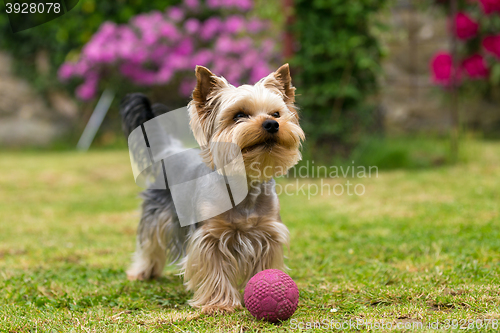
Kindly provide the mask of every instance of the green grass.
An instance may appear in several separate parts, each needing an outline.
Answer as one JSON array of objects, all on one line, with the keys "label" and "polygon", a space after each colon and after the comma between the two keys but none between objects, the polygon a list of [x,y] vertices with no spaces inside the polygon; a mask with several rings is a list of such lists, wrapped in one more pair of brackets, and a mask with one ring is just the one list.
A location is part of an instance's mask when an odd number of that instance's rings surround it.
[{"label": "green grass", "polygon": [[[300,290],[299,307],[291,320],[278,325],[257,321],[245,309],[230,315],[206,316],[186,305],[190,296],[173,268],[168,268],[161,279],[148,282],[128,282],[124,273],[135,244],[135,230],[139,215],[138,189],[133,181],[127,151],[95,151],[85,154],[73,152],[0,152],[0,331],[24,332],[67,331],[250,332],[293,331],[298,322],[366,320],[408,324],[414,322],[446,324],[447,320],[500,320],[499,264],[500,260],[500,144],[473,142],[468,163],[409,171],[404,170],[380,171],[377,179],[326,179],[322,184],[364,184],[365,195],[319,195],[308,198],[307,190],[322,180],[300,180],[304,190],[281,198],[283,219],[291,231],[291,243],[287,263]],[[289,189],[297,186],[294,179],[281,179],[280,184],[293,183]]]}]

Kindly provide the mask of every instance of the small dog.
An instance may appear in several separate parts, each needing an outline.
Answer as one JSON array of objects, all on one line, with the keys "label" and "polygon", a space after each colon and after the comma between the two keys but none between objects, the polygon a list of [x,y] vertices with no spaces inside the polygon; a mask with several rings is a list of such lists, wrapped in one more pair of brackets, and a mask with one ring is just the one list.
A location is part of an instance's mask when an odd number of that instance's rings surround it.
[{"label": "small dog", "polygon": [[[166,261],[179,262],[187,289],[195,292],[189,305],[201,309],[203,313],[230,312],[242,305],[241,290],[252,276],[263,270],[273,268],[285,270],[283,247],[289,243],[289,231],[280,219],[279,204],[273,177],[284,174],[301,159],[300,147],[305,135],[299,124],[298,112],[295,106],[295,89],[292,85],[288,63],[253,85],[232,86],[222,77],[218,77],[205,67],[196,66],[197,83],[188,106],[191,129],[201,148],[201,154],[207,167],[213,170],[216,157],[208,148],[212,142],[230,142],[240,146],[247,176],[248,194],[246,198],[229,211],[194,225],[180,227],[170,190],[148,189],[142,193],[143,200],[142,215],[138,230],[137,247],[131,267],[126,271],[130,280],[142,280],[160,276]],[[165,107],[157,104],[152,106],[143,94],[130,94],[122,101],[121,110],[124,131],[127,136],[137,127],[165,111]]]}]

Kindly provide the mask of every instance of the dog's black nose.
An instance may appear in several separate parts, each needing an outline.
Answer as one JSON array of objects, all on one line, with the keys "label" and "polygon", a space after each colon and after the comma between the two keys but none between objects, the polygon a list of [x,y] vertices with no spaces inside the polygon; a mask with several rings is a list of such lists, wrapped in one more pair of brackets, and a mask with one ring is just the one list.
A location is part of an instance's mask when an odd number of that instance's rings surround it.
[{"label": "dog's black nose", "polygon": [[278,132],[279,127],[279,123],[276,121],[272,119],[267,119],[269,120],[265,120],[262,124],[263,128],[268,132],[272,134]]}]

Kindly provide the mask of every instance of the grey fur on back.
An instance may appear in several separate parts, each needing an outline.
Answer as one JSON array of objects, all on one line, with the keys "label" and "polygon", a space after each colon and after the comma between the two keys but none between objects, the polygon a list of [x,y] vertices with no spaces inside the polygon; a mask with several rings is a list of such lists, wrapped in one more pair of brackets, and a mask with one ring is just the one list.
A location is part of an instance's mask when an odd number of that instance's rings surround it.
[{"label": "grey fur on back", "polygon": [[[173,263],[180,259],[185,253],[185,245],[188,235],[196,229],[195,225],[188,226],[182,228],[177,217],[170,190],[149,189],[142,192],[141,196],[144,200],[142,207],[142,213],[140,223],[138,229],[138,241],[140,246],[144,248],[148,247],[146,243],[156,240],[165,253],[170,263]],[[151,107],[151,103],[145,95],[137,93],[127,95],[122,101],[120,107],[124,132],[126,137],[136,128],[145,122],[163,113],[168,112],[168,108],[160,104],[156,104]]]}]

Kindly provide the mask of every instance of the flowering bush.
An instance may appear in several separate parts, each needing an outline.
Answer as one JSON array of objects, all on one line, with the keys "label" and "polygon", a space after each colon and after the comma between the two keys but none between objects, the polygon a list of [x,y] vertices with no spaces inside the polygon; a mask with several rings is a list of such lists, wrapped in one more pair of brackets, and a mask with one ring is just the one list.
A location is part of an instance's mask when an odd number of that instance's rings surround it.
[{"label": "flowering bush", "polygon": [[[53,91],[58,90],[74,89],[78,81],[68,83],[59,81],[57,75],[58,68],[68,59],[74,59],[79,53],[83,45],[89,41],[93,34],[97,32],[102,22],[107,20],[119,23],[127,23],[135,13],[147,12],[179,4],[182,0],[149,0],[111,1],[79,0],[77,4],[68,15],[63,15],[50,23],[40,25],[26,33],[12,33],[9,20],[7,15],[0,14],[0,49],[12,56],[12,64],[11,69],[18,75],[33,83],[33,88],[46,96],[50,95]],[[37,55],[44,53],[49,54],[48,60],[50,65],[47,74],[42,77],[36,66]]]},{"label": "flowering bush", "polygon": [[[450,53],[441,51],[436,54],[432,59],[430,64],[433,82],[440,85],[450,86],[454,77],[458,85],[468,80],[487,79],[494,75],[498,76],[500,72],[500,25],[500,0],[471,0],[464,2],[459,2],[463,7],[452,20],[451,25],[452,31],[461,42],[458,57],[458,59],[453,59]],[[500,77],[493,77],[490,81],[498,84],[500,81]],[[498,70],[491,70],[496,67]],[[447,1],[441,1],[442,4]],[[456,67],[454,70],[454,63]]]},{"label": "flowering bush", "polygon": [[104,23],[99,30],[83,48],[78,62],[66,62],[59,69],[59,79],[81,78],[83,82],[76,90],[76,94],[80,99],[88,100],[96,96],[100,81],[116,79],[121,80],[125,79],[137,85],[147,86],[164,85],[174,82],[178,85],[180,94],[188,97],[195,85],[193,72],[196,65],[207,66],[216,73],[225,77],[233,84],[249,81],[254,82],[270,72],[270,64],[278,58],[272,39],[258,38],[268,27],[268,22],[255,18],[248,18],[244,15],[252,8],[252,0],[208,0],[204,3],[197,0],[185,0],[181,5],[168,8],[165,12],[155,11],[133,17],[128,24],[118,25],[111,22]]}]

